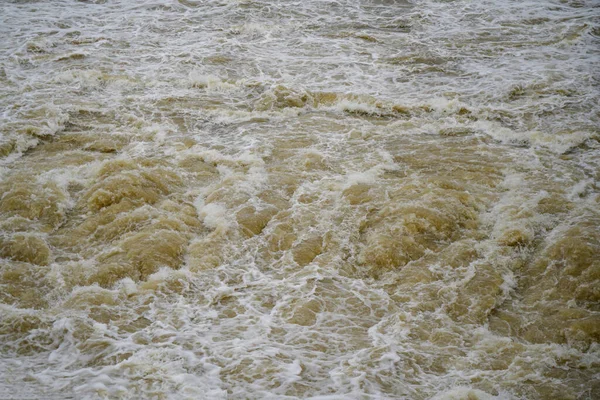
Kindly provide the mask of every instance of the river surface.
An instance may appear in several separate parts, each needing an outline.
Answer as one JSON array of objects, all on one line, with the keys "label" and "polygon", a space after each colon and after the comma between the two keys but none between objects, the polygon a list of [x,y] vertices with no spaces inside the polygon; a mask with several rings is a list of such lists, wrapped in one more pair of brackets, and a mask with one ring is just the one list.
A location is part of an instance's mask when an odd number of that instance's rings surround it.
[{"label": "river surface", "polygon": [[549,399],[600,399],[600,3],[592,0],[406,0],[212,0],[4,1],[0,5],[0,398],[5,399]]}]

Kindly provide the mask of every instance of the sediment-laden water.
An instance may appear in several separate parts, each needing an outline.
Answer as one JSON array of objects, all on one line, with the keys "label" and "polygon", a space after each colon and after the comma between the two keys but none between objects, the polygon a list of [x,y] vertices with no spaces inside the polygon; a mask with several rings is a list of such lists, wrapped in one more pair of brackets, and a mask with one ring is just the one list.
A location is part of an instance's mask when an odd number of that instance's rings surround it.
[{"label": "sediment-laden water", "polygon": [[7,1],[0,2],[0,398],[161,399],[592,399],[600,397],[600,7],[596,1],[277,0]]}]

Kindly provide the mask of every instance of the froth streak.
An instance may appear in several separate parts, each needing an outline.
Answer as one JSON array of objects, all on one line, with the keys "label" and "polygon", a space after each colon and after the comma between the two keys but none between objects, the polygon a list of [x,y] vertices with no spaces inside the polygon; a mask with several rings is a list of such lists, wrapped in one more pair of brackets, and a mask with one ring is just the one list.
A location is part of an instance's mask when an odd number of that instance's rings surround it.
[{"label": "froth streak", "polygon": [[392,1],[282,3],[270,0],[246,2],[78,2],[1,2],[0,10],[0,189],[0,397],[215,399],[301,398],[324,399],[571,399],[600,397],[597,377],[600,366],[600,248],[598,106],[596,9],[588,2],[547,3]]}]

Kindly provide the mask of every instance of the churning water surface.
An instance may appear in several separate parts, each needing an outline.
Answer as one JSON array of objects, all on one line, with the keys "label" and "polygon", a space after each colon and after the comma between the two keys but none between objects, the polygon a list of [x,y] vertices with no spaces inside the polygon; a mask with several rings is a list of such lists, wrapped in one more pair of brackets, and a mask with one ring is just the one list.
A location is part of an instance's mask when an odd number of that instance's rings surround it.
[{"label": "churning water surface", "polygon": [[157,399],[590,399],[600,397],[600,7],[595,0],[300,0],[96,0],[4,1],[0,10],[0,398]]}]

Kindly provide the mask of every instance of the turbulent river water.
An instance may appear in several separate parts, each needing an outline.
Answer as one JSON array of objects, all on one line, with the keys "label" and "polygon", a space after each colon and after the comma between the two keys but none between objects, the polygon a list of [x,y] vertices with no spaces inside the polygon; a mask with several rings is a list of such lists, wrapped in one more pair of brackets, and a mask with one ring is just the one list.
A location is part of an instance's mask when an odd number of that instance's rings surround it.
[{"label": "turbulent river water", "polygon": [[600,399],[600,4],[592,0],[370,0],[193,0],[4,1],[0,10],[0,399],[43,399]]}]

